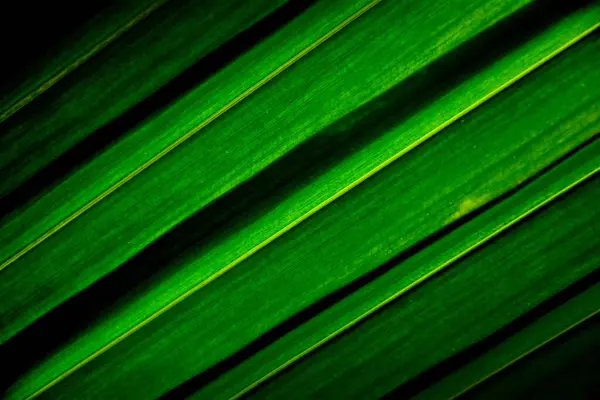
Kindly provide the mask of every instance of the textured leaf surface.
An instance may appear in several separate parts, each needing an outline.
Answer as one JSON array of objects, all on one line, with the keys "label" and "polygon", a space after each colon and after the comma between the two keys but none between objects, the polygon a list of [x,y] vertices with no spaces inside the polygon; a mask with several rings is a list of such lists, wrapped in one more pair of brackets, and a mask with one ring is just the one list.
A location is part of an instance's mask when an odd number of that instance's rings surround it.
[{"label": "textured leaf surface", "polygon": [[[432,2],[407,0],[208,2],[169,0],[152,4],[141,0],[97,11],[62,41],[52,37],[54,58],[42,54],[3,95],[0,134],[2,227],[0,235],[0,357],[13,366],[1,381],[6,398],[173,398],[366,398],[523,397],[571,392],[585,398],[593,392],[592,376],[576,365],[596,365],[587,353],[597,348],[595,315],[598,311],[600,120],[600,6],[585,2],[484,0]],[[549,378],[557,389],[539,387]],[[95,52],[77,64],[78,56]]]}]

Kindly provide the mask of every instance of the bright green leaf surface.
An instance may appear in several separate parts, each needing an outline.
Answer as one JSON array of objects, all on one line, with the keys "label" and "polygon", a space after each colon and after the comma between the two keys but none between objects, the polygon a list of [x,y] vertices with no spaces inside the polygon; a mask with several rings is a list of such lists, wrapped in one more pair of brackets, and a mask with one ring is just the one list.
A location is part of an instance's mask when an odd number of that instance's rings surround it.
[{"label": "bright green leaf surface", "polygon": [[[597,52],[598,41],[594,37],[578,45],[445,132],[415,150],[260,252],[88,364],[50,391],[71,390],[78,392],[93,385],[95,392],[103,388],[113,394],[135,384],[124,371],[140,368],[142,364],[148,373],[159,371],[166,356],[178,358],[178,367],[153,385],[145,385],[149,393],[158,393],[214,364],[276,324],[328,293],[380,265],[398,253],[468,212],[509,190],[597,132],[597,100],[584,83],[595,81],[596,61],[588,56]],[[174,274],[164,272],[145,285],[171,290],[187,281],[197,283],[212,254],[200,248],[180,258],[173,268]],[[578,102],[563,102],[564,96],[578,98]],[[580,66],[576,73],[565,75],[574,65]],[[182,275],[186,271],[196,271],[196,275]],[[437,189],[443,181],[446,185],[443,191]],[[79,345],[74,352],[79,352],[86,347]],[[137,312],[145,307],[139,303]],[[183,269],[180,263],[190,264]]]},{"label": "bright green leaf surface", "polygon": [[[198,398],[216,398],[227,395],[234,395],[309,349],[316,350],[315,344],[320,343],[324,340],[331,341],[335,336],[345,332],[348,325],[364,318],[373,310],[382,304],[401,296],[410,296],[413,284],[421,279],[439,274],[492,239],[498,234],[508,229],[521,217],[536,209],[573,184],[586,177],[600,166],[600,143],[597,139],[593,145],[589,145],[531,182],[518,187],[517,192],[473,219],[461,225],[412,256],[407,255],[391,270],[338,303],[329,307],[301,326],[297,328],[226,375],[214,381],[197,393]],[[469,385],[460,380],[451,392],[433,396],[447,398]],[[484,370],[478,364],[469,369],[480,375]],[[512,352],[501,352],[503,357],[509,357]],[[588,309],[598,305],[589,301]],[[578,318],[576,313],[569,318]]]},{"label": "bright green leaf surface", "polygon": [[[600,262],[600,248],[597,241],[599,209],[593,206],[600,195],[600,180],[594,179],[588,184],[555,203],[512,232],[500,238],[417,291],[410,297],[391,306],[320,352],[256,392],[256,398],[271,397],[301,398],[342,396],[375,397],[380,396],[437,362],[497,329],[556,291],[596,268]],[[592,215],[581,213],[581,209],[593,210]],[[443,338],[435,332],[446,332]]]},{"label": "bright green leaf surface", "polygon": [[[285,75],[207,127],[203,132],[169,154],[124,187],[108,197],[37,247],[0,272],[0,314],[6,325],[2,332],[2,338],[10,337],[42,314],[112,270],[176,224],[216,199],[337,119],[421,67],[516,8],[515,4],[508,5],[502,1],[488,1],[478,5],[458,1],[446,3],[434,12],[422,13],[425,7],[392,2],[383,2],[340,34],[320,47],[320,51],[301,61]],[[317,70],[333,70],[343,57],[348,67],[319,80],[310,79]],[[389,31],[381,32],[378,25],[402,26],[402,41]],[[473,14],[467,26],[450,23],[463,20],[468,9]],[[11,314],[9,310],[16,310],[28,308],[28,313]],[[376,53],[379,57],[376,65],[371,61]],[[426,15],[425,19],[414,20],[416,15]],[[421,46],[433,49],[424,54]],[[318,112],[323,108],[330,110],[325,114]],[[362,44],[360,52],[355,50],[357,44]],[[424,26],[431,27],[424,36]],[[19,291],[8,290],[16,285]]]},{"label": "bright green leaf surface", "polygon": [[[594,359],[585,354],[596,350],[595,319],[579,323],[598,310],[600,121],[600,7],[539,0],[415,1],[407,0],[204,2],[170,0],[160,3],[47,88],[0,124],[0,159],[3,214],[0,245],[0,356],[10,367],[0,380],[0,393],[8,398],[155,398],[162,395],[214,399],[246,395],[275,398],[405,397],[448,398],[467,389],[466,397],[495,398],[590,394]],[[27,80],[15,81],[13,91],[2,94],[4,109],[100,41],[150,3],[137,0],[111,6],[83,25],[82,36],[56,44],[52,61],[41,55]],[[56,161],[67,168],[61,176]]]}]

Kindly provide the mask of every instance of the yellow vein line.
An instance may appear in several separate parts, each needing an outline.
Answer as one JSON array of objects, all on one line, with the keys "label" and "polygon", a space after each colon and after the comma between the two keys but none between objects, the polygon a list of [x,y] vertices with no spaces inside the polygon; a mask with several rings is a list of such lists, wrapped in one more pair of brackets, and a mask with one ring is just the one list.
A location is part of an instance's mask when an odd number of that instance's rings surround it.
[{"label": "yellow vein line", "polygon": [[[188,290],[168,304],[161,308],[139,323],[135,325],[127,331],[70,368],[27,398],[31,399],[42,393],[116,345],[180,303],[193,294],[225,274],[275,240],[360,184],[426,140],[420,139],[367,173],[306,213],[290,223],[228,264],[217,272]],[[546,62],[559,54],[592,32],[600,23],[588,30],[545,57],[498,88],[444,123],[426,135],[427,138],[431,137],[485,102],[503,90],[507,88]],[[340,24],[331,32],[318,41],[321,43],[380,2],[380,0],[369,4]],[[305,54],[319,45],[315,43],[302,52]],[[295,59],[301,58],[296,55]]]},{"label": "yellow vein line", "polygon": [[600,171],[600,166],[594,170],[571,184],[550,196],[514,219],[502,225],[489,235],[475,243],[426,274],[420,277],[389,297],[311,346],[287,361],[245,388],[231,398],[231,400],[239,398],[286,369],[309,354],[356,325],[376,312],[439,273],[485,244],[500,234],[529,216],[533,213],[587,180]]},{"label": "yellow vein line", "polygon": [[[26,399],[30,399],[39,395],[91,361],[110,349],[186,299],[196,292],[222,276],[269,244],[360,184],[399,158],[425,141],[426,139],[421,138],[391,158],[385,161],[323,202],[316,206],[228,264],[217,272],[180,295],[171,302],[152,314],[144,320],[87,357],[54,379]],[[545,57],[498,88],[433,130],[424,137],[431,137],[519,80],[543,64],[556,56],[591,33],[600,25],[599,23]],[[377,0],[370,3],[358,11],[308,48],[304,50],[286,64],[290,65],[306,54],[383,0]],[[254,86],[247,91],[251,91],[248,95],[259,88]],[[266,79],[265,83],[272,79]],[[279,71],[281,67],[274,71]],[[194,132],[202,128],[197,128]]]},{"label": "yellow vein line", "polygon": [[13,115],[62,79],[103,49],[109,44],[117,39],[139,22],[145,18],[168,0],[162,0],[156,2],[144,10],[120,28],[116,30],[70,64],[43,83],[27,95],[15,103],[0,115],[0,123]]},{"label": "yellow vein line", "polygon": [[484,382],[526,357],[539,350],[580,325],[589,320],[600,313],[600,309],[598,309],[580,320],[576,322],[549,338],[525,352],[501,367],[495,370],[481,379],[466,388],[457,394],[451,397],[451,400],[456,399],[474,388]]},{"label": "yellow vein line", "polygon": [[272,80],[292,65],[312,51],[383,0],[374,0],[353,14],[324,35],[256,83],[202,122],[192,129],[120,180],[111,186],[88,203],[52,228],[18,252],[9,258],[0,265],[0,271],[10,265],[81,215],[141,173],[198,132],[266,84]]},{"label": "yellow vein line", "polygon": [[[240,102],[277,76],[289,67],[364,14],[384,0],[373,0],[350,16],[324,35],[248,89],[214,114],[173,143],[112,187],[57,226],[0,266],[0,270],[10,264],[77,217],[144,170],[173,149]],[[28,397],[28,399],[34,398],[111,348],[184,300],[198,290],[210,283],[259,250],[271,241],[278,237],[291,228],[286,227],[265,241],[239,257],[219,271],[181,295],[120,336],[113,340],[60,375]]]}]

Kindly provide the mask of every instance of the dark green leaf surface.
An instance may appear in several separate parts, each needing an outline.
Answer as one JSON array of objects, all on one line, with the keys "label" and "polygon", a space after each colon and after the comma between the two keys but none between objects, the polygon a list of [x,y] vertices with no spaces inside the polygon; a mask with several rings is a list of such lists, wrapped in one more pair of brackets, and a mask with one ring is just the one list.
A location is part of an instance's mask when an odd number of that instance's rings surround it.
[{"label": "dark green leaf surface", "polygon": [[[492,334],[480,351],[476,353],[477,358],[466,352],[460,355],[462,366],[455,369],[448,376],[421,393],[417,398],[449,398],[459,393],[469,393],[469,397],[480,390],[476,385],[482,381],[484,387],[490,378],[512,368],[538,351],[543,351],[557,339],[560,344],[563,335],[571,334],[568,331],[575,331],[600,309],[600,286],[598,279],[600,275],[597,271],[571,285],[565,290],[559,292],[524,315],[523,322],[517,326],[507,325],[506,329],[517,332],[506,340],[498,342]],[[526,377],[521,380],[523,389],[545,390],[545,385]],[[576,370],[575,373],[568,373],[567,380],[580,374],[582,370]],[[529,372],[535,374],[538,368],[532,368]],[[505,395],[501,388],[496,395]],[[487,394],[492,395],[492,390],[487,389]],[[562,363],[562,359],[558,359],[558,363]]]},{"label": "dark green leaf surface", "polygon": [[597,373],[600,367],[598,339],[600,332],[598,314],[548,344],[537,352],[522,360],[482,386],[468,393],[464,398],[496,399],[505,398],[567,398],[597,398],[600,393],[597,380]]},{"label": "dark green leaf surface", "polygon": [[[56,58],[51,64],[40,54],[38,69],[3,95],[2,111],[22,101],[0,124],[1,212],[0,246],[0,358],[11,362],[0,386],[7,398],[237,398],[242,396],[280,398],[446,398],[458,395],[506,398],[574,392],[580,398],[592,393],[590,380],[573,364],[595,365],[585,352],[598,346],[593,333],[598,309],[600,125],[600,7],[594,3],[534,0],[418,1],[407,0],[208,2],[170,0],[154,4],[130,26],[124,17],[148,5],[126,2],[118,13],[108,7],[82,26],[87,37],[55,44]],[[67,68],[59,80],[29,99],[27,87],[61,68]],[[120,33],[71,70],[77,55],[106,38],[106,32]],[[566,391],[537,388],[548,378]]]},{"label": "dark green leaf surface", "polygon": [[[11,117],[61,80],[118,39],[159,8],[166,1],[136,0],[127,0],[106,2],[102,8],[95,5],[86,7],[59,0],[48,4],[23,0],[15,8],[13,2],[4,2],[1,7],[3,35],[9,35],[13,39],[3,50],[10,49],[5,55],[16,55],[15,59],[5,59],[3,63],[6,70],[18,74],[19,79],[12,79],[8,82],[3,82],[3,90],[0,94],[0,122]],[[27,64],[23,59],[28,57],[24,54],[36,51],[40,53],[28,55],[30,59],[37,59],[34,64]],[[32,46],[23,50],[21,54],[10,50],[24,44]],[[52,21],[53,18],[60,18],[63,13],[71,13],[67,21]],[[72,33],[62,27],[56,27],[57,23],[65,24],[76,29]],[[22,43],[22,35],[32,35]]]}]

